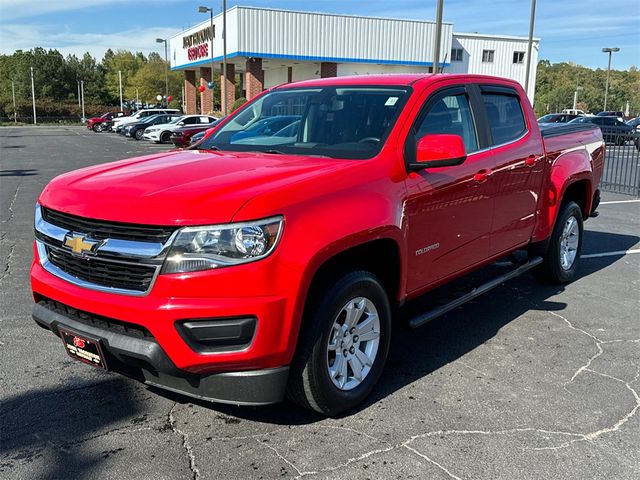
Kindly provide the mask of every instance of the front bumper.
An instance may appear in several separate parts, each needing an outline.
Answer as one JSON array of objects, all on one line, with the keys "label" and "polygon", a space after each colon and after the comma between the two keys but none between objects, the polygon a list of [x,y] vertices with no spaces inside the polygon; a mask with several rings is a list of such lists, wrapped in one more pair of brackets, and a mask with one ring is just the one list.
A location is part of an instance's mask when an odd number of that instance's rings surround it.
[{"label": "front bumper", "polygon": [[160,132],[153,132],[149,133],[145,131],[145,132],[143,135],[143,139],[153,141],[160,141]]},{"label": "front bumper", "polygon": [[37,324],[59,336],[60,328],[99,339],[107,365],[112,370],[150,385],[204,400],[243,405],[262,405],[276,403],[283,399],[287,382],[289,366],[246,371],[203,374],[196,374],[180,370],[171,360],[152,335],[147,335],[143,329],[134,328],[128,329],[125,322],[115,322],[109,327],[105,327],[103,320],[93,321],[91,316],[67,307],[51,300],[41,300],[33,307],[33,318]]}]

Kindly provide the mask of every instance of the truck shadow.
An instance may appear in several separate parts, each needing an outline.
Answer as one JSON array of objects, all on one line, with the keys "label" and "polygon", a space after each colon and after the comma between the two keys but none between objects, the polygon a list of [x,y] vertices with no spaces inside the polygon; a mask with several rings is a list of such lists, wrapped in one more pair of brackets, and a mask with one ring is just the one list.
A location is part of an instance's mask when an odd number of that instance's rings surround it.
[{"label": "truck shadow", "polygon": [[[480,297],[418,329],[411,330],[401,325],[395,326],[390,353],[385,371],[370,397],[358,410],[362,410],[427,375],[456,360],[492,338],[502,328],[528,311],[563,311],[567,304],[548,299],[564,291],[564,286],[538,283],[531,274],[525,274],[498,287],[491,292]],[[213,409],[245,419],[282,425],[310,424],[320,421],[323,417],[286,404],[263,407],[239,407],[201,402],[197,403],[203,407]],[[585,234],[583,254],[602,252],[605,244],[607,251],[630,249],[640,241],[640,237],[590,231]],[[488,267],[450,284],[445,288],[450,292],[467,291],[483,279],[495,277],[496,269],[510,270],[514,267],[506,264]],[[581,262],[576,280],[589,276],[621,260],[623,256],[610,256],[601,258],[585,259]],[[423,311],[438,300],[428,295],[409,305],[401,313],[405,316]],[[343,416],[349,416],[353,410]],[[180,401],[178,397],[172,399]]]},{"label": "truck shadow", "polygon": [[90,452],[83,448],[83,443],[89,439],[134,423],[143,405],[132,397],[136,386],[124,379],[118,378],[100,382],[83,380],[71,386],[59,386],[31,390],[0,400],[0,478],[29,478],[81,478],[89,471],[97,467],[110,451]]}]

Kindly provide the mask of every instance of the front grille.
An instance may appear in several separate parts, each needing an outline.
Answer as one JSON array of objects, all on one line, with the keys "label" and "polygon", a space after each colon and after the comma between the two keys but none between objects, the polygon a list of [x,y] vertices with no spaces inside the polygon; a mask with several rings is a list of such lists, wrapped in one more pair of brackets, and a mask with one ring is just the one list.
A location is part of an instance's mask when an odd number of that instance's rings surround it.
[{"label": "front grille", "polygon": [[103,240],[109,238],[115,239],[146,242],[165,243],[176,229],[168,226],[156,226],[115,222],[84,218],[41,207],[41,213],[44,220],[49,223],[70,231],[90,234],[93,239]]},{"label": "front grille", "polygon": [[73,255],[61,249],[47,246],[47,255],[50,262],[55,266],[72,276],[91,283],[105,287],[129,290],[140,292],[145,292],[149,289],[154,277],[157,267],[150,265],[135,265],[105,261],[95,257],[81,257]]},{"label": "front grille", "polygon": [[75,320],[81,323],[105,330],[133,337],[153,340],[154,338],[150,332],[145,328],[141,326],[118,320],[94,314],[73,308],[62,303],[37,294],[36,302],[45,307],[68,318]]}]

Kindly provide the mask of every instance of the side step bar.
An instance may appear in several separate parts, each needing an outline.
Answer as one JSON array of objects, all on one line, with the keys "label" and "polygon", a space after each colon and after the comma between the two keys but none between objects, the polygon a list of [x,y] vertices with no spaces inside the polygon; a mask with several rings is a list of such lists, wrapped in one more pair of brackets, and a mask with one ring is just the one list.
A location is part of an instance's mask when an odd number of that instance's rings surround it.
[{"label": "side step bar", "polygon": [[417,315],[409,320],[408,325],[412,328],[417,328],[456,308],[473,299],[489,291],[505,282],[522,274],[542,263],[543,259],[540,257],[535,257],[512,271],[481,285],[470,292],[446,304],[433,309],[425,313]]}]

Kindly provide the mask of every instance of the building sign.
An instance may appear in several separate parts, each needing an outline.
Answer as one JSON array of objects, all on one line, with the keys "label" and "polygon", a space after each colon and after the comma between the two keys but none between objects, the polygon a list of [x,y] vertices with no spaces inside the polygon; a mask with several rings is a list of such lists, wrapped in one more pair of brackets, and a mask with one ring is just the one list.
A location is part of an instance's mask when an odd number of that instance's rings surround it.
[{"label": "building sign", "polygon": [[202,44],[198,45],[188,48],[188,57],[189,61],[197,60],[201,58],[208,57],[208,46],[207,42]]},{"label": "building sign", "polygon": [[210,41],[215,37],[215,25],[204,28],[194,33],[183,37],[183,48],[185,49],[200,45]]}]

